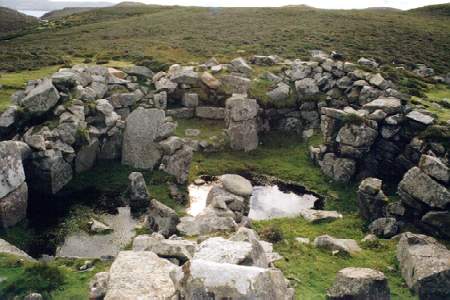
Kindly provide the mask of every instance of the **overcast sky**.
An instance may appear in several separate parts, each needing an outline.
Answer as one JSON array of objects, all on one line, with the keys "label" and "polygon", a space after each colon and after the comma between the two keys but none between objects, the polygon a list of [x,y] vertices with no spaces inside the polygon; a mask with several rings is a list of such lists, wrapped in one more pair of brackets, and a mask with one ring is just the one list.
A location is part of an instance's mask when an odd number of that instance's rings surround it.
[{"label": "overcast sky", "polygon": [[[295,5],[304,4],[319,8],[344,9],[375,7],[393,7],[403,9],[409,9],[434,4],[445,3],[449,1],[429,0],[357,0],[137,0],[133,0],[137,2],[143,2],[151,4],[172,5],[204,6],[215,7],[251,7]],[[95,1],[120,2],[124,0],[78,0],[81,1]],[[56,1],[77,1],[75,0],[53,0]]]}]

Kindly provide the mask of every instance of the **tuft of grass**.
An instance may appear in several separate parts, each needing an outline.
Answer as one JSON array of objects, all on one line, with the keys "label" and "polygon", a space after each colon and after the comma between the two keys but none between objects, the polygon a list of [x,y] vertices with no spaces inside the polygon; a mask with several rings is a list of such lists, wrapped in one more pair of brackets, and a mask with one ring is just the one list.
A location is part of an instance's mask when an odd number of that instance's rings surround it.
[{"label": "tuft of grass", "polygon": [[4,300],[16,299],[16,296],[22,297],[31,292],[38,292],[42,294],[44,299],[63,300],[70,299],[75,300],[88,299],[88,284],[95,274],[95,273],[105,271],[110,267],[110,262],[94,261],[94,269],[91,271],[79,272],[78,267],[84,264],[84,260],[78,259],[65,259],[59,258],[46,264],[36,262],[20,261],[17,257],[10,255],[0,254],[0,277],[4,279],[0,284],[0,294]]}]

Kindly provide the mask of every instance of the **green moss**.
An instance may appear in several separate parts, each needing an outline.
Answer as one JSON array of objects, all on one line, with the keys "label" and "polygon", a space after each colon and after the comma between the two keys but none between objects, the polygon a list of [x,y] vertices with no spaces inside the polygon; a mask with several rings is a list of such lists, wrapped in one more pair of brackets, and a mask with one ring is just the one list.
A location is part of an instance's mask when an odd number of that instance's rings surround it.
[{"label": "green moss", "polygon": [[312,241],[318,236],[325,234],[338,238],[351,238],[358,241],[364,237],[361,220],[356,215],[347,215],[342,219],[330,223],[316,224],[310,224],[300,218],[284,219],[279,219],[254,223],[254,227],[260,232],[267,226],[275,226],[280,228],[285,240],[274,245],[274,250],[280,253],[285,258],[275,264],[280,268],[288,279],[294,284],[297,299],[324,299],[327,289],[331,287],[337,272],[346,267],[366,267],[381,271],[387,276],[391,292],[392,299],[416,299],[406,287],[396,266],[395,252],[396,246],[396,241],[384,240],[380,241],[382,247],[370,248],[364,248],[362,252],[352,257],[340,256],[333,256],[330,252],[317,249],[310,245],[304,245],[295,241],[295,237],[306,237]]}]

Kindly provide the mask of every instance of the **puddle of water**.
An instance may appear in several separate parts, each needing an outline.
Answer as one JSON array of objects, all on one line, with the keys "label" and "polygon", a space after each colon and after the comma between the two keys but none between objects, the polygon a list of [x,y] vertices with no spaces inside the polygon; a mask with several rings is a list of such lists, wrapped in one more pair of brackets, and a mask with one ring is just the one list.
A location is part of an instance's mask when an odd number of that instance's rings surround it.
[{"label": "puddle of water", "polygon": [[[300,196],[292,192],[282,192],[276,184],[272,186],[255,186],[253,189],[253,193],[250,199],[250,207],[249,218],[255,220],[263,220],[284,217],[293,217],[298,216],[300,210],[314,208],[314,205],[318,198],[312,195],[307,194]],[[197,215],[205,209],[208,192],[218,183],[210,183],[198,186],[193,184],[188,187],[190,203],[187,213],[193,216]]]},{"label": "puddle of water", "polygon": [[206,183],[208,184],[198,185],[192,184],[188,186],[189,199],[190,203],[188,210],[187,208],[187,213],[192,216],[196,216],[205,209],[207,197],[210,191],[213,187],[217,185],[216,183]]},{"label": "puddle of water", "polygon": [[278,185],[272,186],[254,186],[253,193],[250,199],[250,207],[249,218],[253,220],[263,220],[284,217],[295,217],[299,215],[299,211],[303,209],[309,209],[314,208],[314,204],[318,198],[312,195],[307,194],[300,196],[291,192],[288,193],[280,191]]},{"label": "puddle of water", "polygon": [[91,235],[82,231],[69,235],[65,240],[64,244],[56,251],[56,256],[75,257],[98,258],[102,256],[116,256],[120,250],[130,242],[135,235],[134,228],[138,225],[138,221],[131,216],[130,207],[119,207],[117,215],[102,215],[101,220],[112,228],[113,230],[110,234],[102,235],[101,234]]}]

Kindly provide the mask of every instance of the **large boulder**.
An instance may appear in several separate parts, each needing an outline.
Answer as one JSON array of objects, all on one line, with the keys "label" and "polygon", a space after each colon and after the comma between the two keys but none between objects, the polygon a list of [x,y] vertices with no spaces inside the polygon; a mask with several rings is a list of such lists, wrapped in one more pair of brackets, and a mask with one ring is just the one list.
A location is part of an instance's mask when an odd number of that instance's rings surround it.
[{"label": "large boulder", "polygon": [[388,203],[388,199],[385,195],[382,190],[382,180],[375,178],[366,178],[360,183],[357,194],[358,200],[359,214],[363,219],[371,222],[377,219],[385,216],[386,211],[386,207]]},{"label": "large boulder", "polygon": [[140,235],[136,237],[133,241],[133,245],[132,247],[134,251],[151,251],[163,258],[174,258],[183,263],[188,260],[192,259],[197,248],[197,244],[195,242],[183,239],[178,238],[170,239],[165,239],[162,235],[153,233],[155,234],[149,235]]},{"label": "large boulder", "polygon": [[152,198],[148,211],[148,218],[149,226],[152,231],[157,232],[161,234],[166,237],[170,237],[172,235],[177,233],[177,226],[180,220],[177,214],[174,210],[167,206]]},{"label": "large boulder", "polygon": [[257,121],[256,119],[259,107],[255,99],[249,99],[241,95],[235,95],[226,100],[225,109],[225,118],[228,128],[227,132],[230,139],[230,145],[232,149],[237,150],[251,151],[257,148],[258,144],[258,138]]},{"label": "large boulder", "polygon": [[0,199],[0,227],[7,228],[15,225],[26,217],[26,215],[28,204],[28,187],[25,181],[21,185],[7,195]]},{"label": "large boulder", "polygon": [[337,274],[334,284],[327,292],[327,300],[344,300],[348,299],[359,300],[390,300],[390,291],[387,279],[383,273],[372,269],[364,268],[356,268],[350,267],[340,270]]},{"label": "large boulder", "polygon": [[417,167],[413,167],[405,174],[398,186],[398,192],[403,202],[410,206],[421,209],[424,204],[432,208],[445,209],[450,203],[450,193],[448,189],[434,180],[429,176],[423,172]]},{"label": "large boulder", "polygon": [[397,260],[398,258],[401,273],[408,286],[418,294],[420,299],[430,300],[435,299],[450,299],[450,251],[443,245],[439,243],[433,238],[424,235],[409,233],[409,232],[402,235],[397,247]]},{"label": "large boulder", "polygon": [[25,98],[21,100],[20,104],[24,107],[26,111],[36,115],[41,115],[47,112],[56,105],[60,97],[58,90],[53,86],[52,81],[48,79],[44,79],[40,84],[30,91]]},{"label": "large boulder", "polygon": [[151,109],[137,108],[127,118],[123,140],[122,159],[122,163],[136,168],[145,169],[150,169],[154,168],[161,158],[161,152],[158,145],[155,141],[159,137],[159,131],[163,124],[165,119],[165,114],[163,110],[157,109]]},{"label": "large boulder", "polygon": [[186,300],[203,299],[240,299],[244,300],[257,299],[275,299],[286,300],[294,298],[294,291],[287,286],[286,280],[280,270],[238,265],[202,260],[193,260],[188,266],[185,278],[184,295]]},{"label": "large boulder", "polygon": [[181,278],[181,271],[179,267],[149,251],[121,251],[111,266],[109,273],[109,277],[108,288],[105,296],[105,300],[124,300],[147,299],[177,299],[176,278]]},{"label": "large boulder", "polygon": [[261,246],[257,248],[257,245],[247,241],[227,240],[221,237],[214,237],[206,240],[201,243],[198,250],[194,255],[194,259],[199,259],[221,263],[227,263],[240,265],[255,266],[264,268],[268,266],[268,262],[264,250]]},{"label": "large boulder", "polygon": [[25,174],[22,162],[22,158],[17,148],[21,145],[29,149],[29,147],[24,143],[18,144],[19,142],[8,141],[0,142],[0,199],[6,196],[10,193],[15,190],[25,182]]}]

